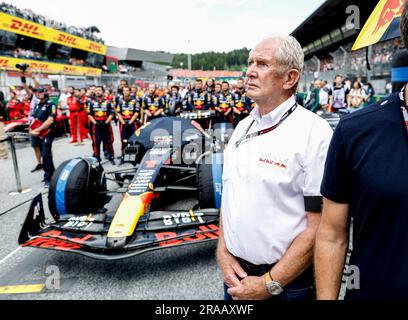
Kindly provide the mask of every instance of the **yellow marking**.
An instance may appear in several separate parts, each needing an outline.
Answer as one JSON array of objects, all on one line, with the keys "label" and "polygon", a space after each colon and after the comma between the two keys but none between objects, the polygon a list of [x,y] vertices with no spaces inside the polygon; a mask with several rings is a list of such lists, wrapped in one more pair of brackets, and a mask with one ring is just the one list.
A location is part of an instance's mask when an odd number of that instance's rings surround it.
[{"label": "yellow marking", "polygon": [[140,217],[144,214],[145,209],[144,204],[140,196],[131,196],[127,194],[127,197],[124,198],[119,207],[116,213],[108,232],[108,237],[126,237],[132,235]]},{"label": "yellow marking", "polygon": [[45,285],[43,284],[36,284],[32,285],[26,285],[6,286],[0,286],[0,294],[20,294],[33,293],[37,293],[41,292],[44,289]]},{"label": "yellow marking", "polygon": [[190,212],[191,219],[194,223],[195,220],[195,215],[192,209],[190,209],[189,214]]}]

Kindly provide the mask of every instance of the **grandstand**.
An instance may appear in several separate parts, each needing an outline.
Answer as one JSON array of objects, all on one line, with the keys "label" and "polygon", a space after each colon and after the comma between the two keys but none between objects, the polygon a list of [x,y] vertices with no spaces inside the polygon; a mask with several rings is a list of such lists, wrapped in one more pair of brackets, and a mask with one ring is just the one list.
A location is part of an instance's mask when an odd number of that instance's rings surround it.
[{"label": "grandstand", "polygon": [[392,40],[352,52],[351,48],[360,30],[356,28],[350,29],[346,28],[346,21],[350,14],[346,13],[346,8],[352,5],[357,7],[360,12],[360,27],[361,29],[378,2],[376,1],[350,0],[327,0],[301,24],[291,33],[302,45],[305,55],[305,67],[300,86],[300,91],[307,91],[312,81],[317,78],[332,82],[336,74],[341,74],[348,78],[353,79],[360,77],[365,81],[371,82],[376,92],[380,94],[386,94],[386,85],[390,80],[390,64],[392,55],[401,45],[400,39]]},{"label": "grandstand", "polygon": [[97,37],[98,28],[94,26],[82,28],[67,25],[25,9],[20,9],[10,4],[0,3],[0,90],[8,94],[7,86],[13,85],[17,86],[21,84],[16,64],[29,64],[32,71],[41,74],[40,82],[59,91],[66,86],[84,86],[92,84],[102,84],[116,86],[120,78],[127,78],[132,83],[136,80],[164,82],[167,78],[169,67],[172,61],[172,54],[160,52],[152,52],[134,49],[125,49],[105,46],[103,39]]},{"label": "grandstand", "polygon": [[6,85],[20,85],[20,79],[16,64],[28,64],[31,70],[41,74],[40,80],[42,84],[61,90],[64,85],[72,85],[69,80],[77,82],[80,80],[85,84],[89,83],[96,84],[102,73],[102,68],[105,63],[107,47],[89,30],[96,31],[96,27],[88,28],[81,33],[79,28],[69,27],[35,14],[28,10],[21,10],[13,6],[2,3],[0,7],[0,60],[0,73],[1,85],[0,89],[7,93]]},{"label": "grandstand", "polygon": [[120,78],[128,79],[128,83],[133,83],[135,80],[150,81],[161,83],[166,83],[168,74],[173,58],[172,54],[161,52],[146,51],[132,48],[123,48],[108,46],[107,53],[108,57],[113,58],[118,61],[118,70],[113,74],[103,76],[102,83],[109,86]]}]

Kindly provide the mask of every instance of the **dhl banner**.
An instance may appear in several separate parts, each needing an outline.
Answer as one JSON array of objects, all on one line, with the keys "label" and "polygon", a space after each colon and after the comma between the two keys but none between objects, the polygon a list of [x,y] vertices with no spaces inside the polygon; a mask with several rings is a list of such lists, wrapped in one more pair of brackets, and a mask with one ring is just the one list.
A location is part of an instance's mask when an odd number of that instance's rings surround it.
[{"label": "dhl banner", "polygon": [[79,37],[54,29],[49,28],[39,24],[29,21],[10,15],[4,13],[0,13],[0,29],[19,34],[54,43],[75,48],[86,51],[102,55],[106,55],[107,48],[105,45]]},{"label": "dhl banner", "polygon": [[95,76],[101,76],[102,71],[101,69],[86,67],[66,65],[64,64],[53,63],[45,61],[38,61],[34,60],[11,58],[13,57],[0,56],[0,69],[13,70],[19,70],[16,68],[16,64],[29,64],[32,71],[49,74],[59,74],[72,75]]},{"label": "dhl banner", "polygon": [[395,38],[400,37],[399,24],[400,19],[403,9],[403,4],[405,0],[380,0],[361,31],[356,41],[353,46],[352,50],[356,50],[381,42]]}]

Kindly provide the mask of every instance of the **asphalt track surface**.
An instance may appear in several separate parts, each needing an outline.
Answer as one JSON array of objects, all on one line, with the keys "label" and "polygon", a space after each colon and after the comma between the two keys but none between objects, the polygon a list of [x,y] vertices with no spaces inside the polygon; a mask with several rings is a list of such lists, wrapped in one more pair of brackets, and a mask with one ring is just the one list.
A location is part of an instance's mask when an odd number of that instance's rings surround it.
[{"label": "asphalt track surface", "polygon": [[[0,300],[61,300],[81,300],[85,299],[98,300],[138,299],[151,300],[161,299],[166,300],[184,299],[211,300],[221,300],[223,296],[222,276],[215,261],[215,242],[210,242],[154,251],[123,260],[111,261],[100,261],[74,254],[30,248],[20,248],[17,241],[20,230],[28,211],[30,201],[6,213],[2,213],[32,198],[41,192],[46,193],[42,186],[42,172],[30,173],[35,164],[33,150],[27,145],[22,144],[16,149],[23,187],[32,188],[30,192],[10,197],[9,192],[16,189],[13,166],[10,156],[8,160],[0,160]],[[56,167],[65,160],[75,157],[91,155],[91,143],[88,139],[82,147],[68,144],[70,138],[61,138],[53,142],[54,163]],[[59,288],[44,288],[39,290],[37,285],[43,286],[50,281],[49,275],[56,275],[57,271],[60,276]],[[195,202],[187,200],[175,202],[174,208],[190,208]],[[118,128],[114,125],[116,155],[120,154],[120,146]],[[120,201],[118,194],[109,205],[114,206]],[[113,169],[110,163],[104,165],[106,169]],[[44,194],[43,199],[46,208],[47,195]],[[57,281],[51,284],[58,285]],[[32,293],[20,293],[24,291]]]}]

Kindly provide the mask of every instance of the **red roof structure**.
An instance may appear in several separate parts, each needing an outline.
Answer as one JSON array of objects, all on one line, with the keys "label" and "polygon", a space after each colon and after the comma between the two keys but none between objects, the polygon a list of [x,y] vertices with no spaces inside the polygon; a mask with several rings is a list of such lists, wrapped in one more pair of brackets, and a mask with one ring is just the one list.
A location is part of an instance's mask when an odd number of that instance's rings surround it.
[{"label": "red roof structure", "polygon": [[190,71],[185,69],[175,69],[171,71],[171,75],[175,78],[190,78],[188,77],[195,78],[238,78],[243,76],[243,72],[239,71],[216,70],[212,71],[194,70]]}]

